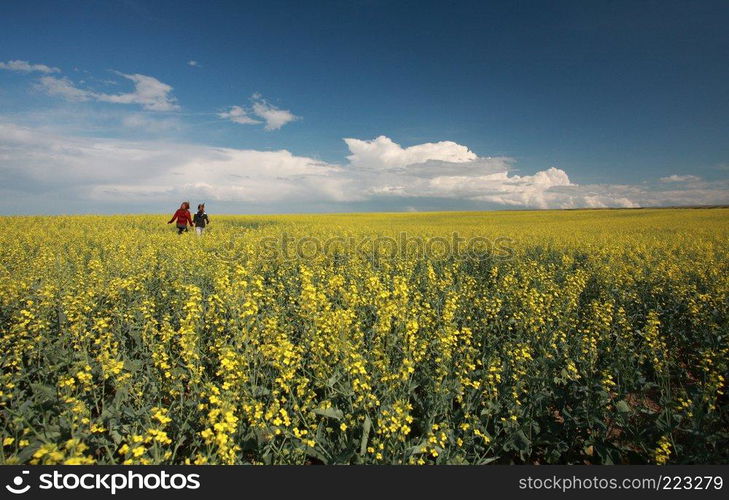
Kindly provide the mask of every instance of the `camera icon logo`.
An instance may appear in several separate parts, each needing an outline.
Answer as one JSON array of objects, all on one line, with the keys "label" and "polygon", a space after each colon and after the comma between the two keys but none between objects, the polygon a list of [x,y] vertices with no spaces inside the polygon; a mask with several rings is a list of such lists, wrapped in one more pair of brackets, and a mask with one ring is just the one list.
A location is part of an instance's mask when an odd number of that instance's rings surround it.
[{"label": "camera icon logo", "polygon": [[13,478],[13,486],[9,485],[6,485],[6,489],[10,492],[14,494],[24,494],[32,487],[29,485],[22,486],[24,482],[24,479],[22,475],[26,475],[29,474],[29,471],[25,470],[21,474]]}]

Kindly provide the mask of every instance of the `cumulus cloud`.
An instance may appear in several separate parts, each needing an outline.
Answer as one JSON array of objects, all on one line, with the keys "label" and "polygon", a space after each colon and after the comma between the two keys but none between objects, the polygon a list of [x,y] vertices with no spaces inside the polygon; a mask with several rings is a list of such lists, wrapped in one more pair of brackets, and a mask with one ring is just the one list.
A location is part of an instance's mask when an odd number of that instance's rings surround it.
[{"label": "cumulus cloud", "polygon": [[692,175],[681,175],[673,174],[673,175],[662,177],[658,180],[665,183],[676,182],[689,182],[700,181],[701,179],[700,177]]},{"label": "cumulus cloud", "polygon": [[145,110],[158,111],[171,111],[179,109],[176,98],[170,95],[173,88],[169,85],[162,82],[153,77],[145,75],[116,73],[120,76],[132,81],[134,85],[134,92],[112,94],[97,92],[79,87],[66,77],[59,77],[46,76],[39,79],[38,88],[53,96],[58,96],[71,101],[84,101],[93,100],[103,102],[126,104],[140,104]]},{"label": "cumulus cloud", "polygon": [[47,74],[60,72],[60,69],[55,67],[50,67],[43,64],[32,64],[27,61],[17,60],[12,60],[7,62],[0,62],[0,69],[25,73],[36,72],[47,73]]},{"label": "cumulus cloud", "polygon": [[[158,203],[177,203],[181,197],[244,204],[248,208],[265,207],[269,210],[347,209],[353,207],[427,208],[433,200],[449,200],[450,207],[487,208],[510,207],[531,208],[627,207],[669,205],[729,204],[729,182],[657,183],[653,185],[576,185],[564,170],[552,167],[527,175],[515,174],[511,158],[480,158],[464,146],[447,141],[402,147],[384,136],[373,140],[349,139],[350,153],[349,162],[339,165],[285,151],[262,151],[149,140],[131,141],[82,137],[4,122],[0,116],[0,175],[4,180],[0,191],[2,204],[49,196],[76,203],[87,203],[93,210],[110,203],[138,203],[159,208]],[[141,115],[129,117],[129,126],[140,125],[145,117]]]},{"label": "cumulus cloud", "polygon": [[459,163],[469,162],[474,160],[478,157],[466,147],[450,141],[443,141],[436,143],[427,143],[404,148],[394,142],[386,136],[380,136],[373,140],[363,140],[351,138],[344,139],[351,153],[347,158],[353,165],[373,168],[402,167],[431,160],[437,160],[446,162]]},{"label": "cumulus cloud", "polygon": [[521,207],[549,208],[555,200],[551,199],[548,193],[551,188],[559,186],[572,186],[566,171],[553,167],[530,176],[509,175],[506,171],[486,175],[466,176],[440,176],[430,179],[427,192],[432,196],[441,196],[463,198],[489,202],[503,205]]},{"label": "cumulus cloud", "polygon": [[347,158],[358,186],[371,196],[395,198],[440,198],[481,202],[504,206],[547,208],[558,200],[550,199],[549,189],[559,186],[573,186],[566,172],[554,167],[529,175],[522,176],[510,173],[514,160],[507,157],[493,157],[481,158],[464,146],[451,141],[420,144],[404,148],[384,135],[372,140],[345,138],[351,154]]},{"label": "cumulus cloud", "polygon": [[[288,123],[301,119],[288,110],[280,109],[273,105],[263,98],[260,94],[256,93],[251,98],[251,107],[248,109],[238,105],[232,106],[228,111],[217,113],[220,118],[229,120],[239,124],[256,124],[265,123],[264,130],[270,131],[279,129]],[[250,117],[251,114],[257,116],[260,120]]]},{"label": "cumulus cloud", "polygon": [[186,63],[190,66],[193,67],[200,67],[200,63],[198,61],[194,60],[190,60]]}]

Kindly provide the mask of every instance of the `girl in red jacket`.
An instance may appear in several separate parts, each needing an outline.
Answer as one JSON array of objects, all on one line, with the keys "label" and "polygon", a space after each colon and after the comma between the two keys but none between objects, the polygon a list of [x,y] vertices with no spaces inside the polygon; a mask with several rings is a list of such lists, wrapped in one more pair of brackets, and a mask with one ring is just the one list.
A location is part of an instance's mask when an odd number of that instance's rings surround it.
[{"label": "girl in red jacket", "polygon": [[192,228],[193,224],[191,215],[189,210],[190,204],[186,201],[181,204],[179,209],[175,212],[172,218],[168,223],[169,224],[177,220],[178,235],[184,232],[188,231],[188,223]]}]

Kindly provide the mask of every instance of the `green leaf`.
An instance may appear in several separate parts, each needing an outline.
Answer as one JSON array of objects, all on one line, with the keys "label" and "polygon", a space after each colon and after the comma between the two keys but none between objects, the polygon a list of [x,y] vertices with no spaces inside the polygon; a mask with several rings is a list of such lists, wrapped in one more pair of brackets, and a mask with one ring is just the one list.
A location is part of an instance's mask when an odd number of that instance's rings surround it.
[{"label": "green leaf", "polygon": [[113,407],[118,407],[123,404],[123,403],[128,397],[128,386],[122,386],[117,389],[112,404]]},{"label": "green leaf", "polygon": [[34,394],[38,397],[41,402],[46,401],[55,401],[57,397],[56,387],[52,386],[38,383],[31,383],[31,388]]},{"label": "green leaf", "polygon": [[18,460],[20,463],[24,463],[28,462],[33,455],[38,449],[43,444],[39,441],[33,441],[30,445],[25,447],[18,455]]},{"label": "green leaf", "polygon": [[124,362],[124,368],[131,372],[135,372],[139,370],[142,366],[142,361],[140,360],[125,359]]},{"label": "green leaf", "polygon": [[333,388],[335,384],[339,379],[340,377],[338,373],[333,375],[327,380],[326,384],[328,387]]},{"label": "green leaf", "polygon": [[328,457],[315,448],[306,447],[306,454],[310,457],[312,457],[320,461],[325,465],[328,465],[330,462],[329,457]]},{"label": "green leaf", "polygon": [[340,420],[343,418],[343,413],[341,410],[331,407],[333,408],[325,408],[327,409],[317,408],[312,411],[318,415],[333,419]]},{"label": "green leaf", "polygon": [[427,452],[427,448],[428,442],[427,440],[422,440],[420,443],[406,450],[406,453],[408,453],[408,456],[425,453]]},{"label": "green leaf", "polygon": [[115,429],[111,429],[109,433],[113,440],[113,441],[116,445],[120,445],[123,441],[124,440],[122,435],[116,430]]},{"label": "green leaf", "polygon": [[360,445],[360,455],[365,455],[367,446],[369,434],[371,427],[371,420],[369,416],[366,416],[365,420],[363,424],[363,432]]},{"label": "green leaf", "polygon": [[528,451],[531,446],[531,442],[524,432],[520,430],[514,435],[514,443],[518,450],[524,452]]},{"label": "green leaf", "polygon": [[628,403],[624,400],[620,400],[615,405],[617,410],[622,413],[630,413],[631,409]]},{"label": "green leaf", "polygon": [[262,386],[253,386],[251,390],[253,396],[266,396],[270,394],[270,389],[266,387]]}]

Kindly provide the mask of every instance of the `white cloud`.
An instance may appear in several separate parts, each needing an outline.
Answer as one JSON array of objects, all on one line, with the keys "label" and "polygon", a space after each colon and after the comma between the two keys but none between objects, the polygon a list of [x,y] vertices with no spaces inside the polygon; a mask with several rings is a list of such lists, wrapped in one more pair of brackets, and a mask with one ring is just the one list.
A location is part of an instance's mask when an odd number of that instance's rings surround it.
[{"label": "white cloud", "polygon": [[301,119],[289,111],[280,109],[270,104],[259,94],[255,94],[252,98],[253,102],[252,110],[254,114],[262,119],[266,122],[264,129],[269,131],[273,130],[277,130],[288,123]]},{"label": "white cloud", "polygon": [[223,119],[227,119],[235,123],[242,124],[258,124],[263,123],[249,116],[247,111],[240,106],[232,106],[228,111],[224,112],[218,113],[218,117]]},{"label": "white cloud", "polygon": [[150,201],[150,197],[169,202],[183,196],[203,197],[210,200],[238,201],[266,204],[279,202],[302,203],[323,200],[333,202],[344,201],[348,179],[342,175],[342,167],[284,151],[267,151],[245,150],[153,141],[129,141],[67,136],[38,129],[0,122],[0,175],[9,177],[0,190],[6,196],[46,192],[66,192],[69,199],[86,200],[92,203]]},{"label": "white cloud", "polygon": [[395,198],[439,198],[485,202],[498,205],[546,208],[555,203],[548,193],[551,188],[559,186],[573,186],[565,171],[553,167],[530,176],[510,174],[514,159],[503,157],[480,158],[465,146],[449,141],[420,144],[404,148],[384,135],[372,140],[344,139],[351,153],[347,158],[360,187],[371,196]]},{"label": "white cloud", "polygon": [[300,117],[287,110],[280,109],[271,104],[263,98],[260,94],[256,93],[251,98],[252,105],[250,109],[235,105],[225,112],[218,113],[218,116],[223,119],[227,119],[239,124],[259,124],[263,122],[249,116],[253,114],[265,122],[264,130],[270,131],[277,130],[289,123],[300,119]]},{"label": "white cloud", "polygon": [[477,159],[477,155],[472,152],[466,147],[450,141],[444,141],[436,143],[427,143],[404,148],[397,144],[387,137],[380,136],[373,140],[362,140],[351,138],[344,139],[352,154],[346,157],[354,166],[365,166],[371,168],[396,167],[402,167],[431,160],[458,163],[468,162]]},{"label": "white cloud", "polygon": [[[160,208],[158,203],[175,204],[184,197],[220,202],[243,203],[248,207],[266,207],[270,210],[304,211],[326,207],[345,210],[349,207],[377,207],[426,208],[432,199],[449,200],[450,206],[491,208],[504,207],[544,208],[621,207],[672,205],[729,204],[729,182],[639,185],[575,185],[564,170],[553,167],[528,175],[516,175],[512,171],[513,160],[508,158],[479,158],[464,146],[447,141],[404,148],[385,137],[370,141],[350,140],[350,162],[344,165],[333,164],[285,151],[259,151],[160,141],[129,141],[75,136],[36,127],[25,127],[4,121],[0,115],[0,175],[4,180],[0,191],[2,204],[44,199],[49,196],[75,203],[86,203],[93,211],[110,203],[133,203]],[[128,126],[145,126],[147,115],[139,114],[128,117]],[[381,144],[373,148],[359,148],[369,144]]]},{"label": "white cloud", "polygon": [[506,171],[491,174],[474,176],[441,176],[430,179],[428,192],[433,196],[464,198],[490,202],[504,205],[543,208],[549,208],[555,200],[551,200],[548,193],[551,188],[558,186],[573,186],[568,177],[567,173],[560,169],[553,167],[530,176],[509,175]]},{"label": "white cloud", "polygon": [[145,110],[158,111],[171,111],[179,109],[176,98],[170,95],[173,88],[169,85],[162,82],[153,77],[145,75],[117,73],[119,75],[130,80],[134,83],[134,92],[115,94],[101,93],[77,87],[67,76],[59,78],[50,76],[41,77],[38,88],[53,96],[58,96],[71,101],[84,101],[93,100],[103,102],[126,104],[140,104]]},{"label": "white cloud", "polygon": [[0,62],[0,69],[26,73],[35,72],[47,73],[47,74],[60,72],[60,69],[55,67],[50,67],[43,64],[32,64],[27,61],[17,60],[12,60],[7,62]]},{"label": "white cloud", "polygon": [[658,180],[665,183],[676,182],[689,182],[700,181],[701,179],[700,177],[692,175],[681,175],[673,174],[673,175],[662,177]]},{"label": "white cloud", "polygon": [[71,80],[66,77],[57,78],[57,77],[46,76],[41,77],[37,86],[39,89],[45,91],[48,95],[61,97],[66,100],[71,101],[87,101],[94,98],[95,94],[87,90],[81,89],[75,86]]},{"label": "white cloud", "polygon": [[169,85],[162,82],[153,77],[139,74],[130,74],[118,73],[119,75],[132,81],[135,87],[134,92],[119,94],[97,94],[97,99],[101,101],[107,102],[129,104],[138,104],[142,105],[144,109],[155,111],[170,111],[179,109],[179,105],[176,104],[176,98],[169,96],[173,88]]},{"label": "white cloud", "polygon": [[200,65],[198,61],[194,60],[190,60],[186,63],[190,66],[193,67],[200,67]]}]

